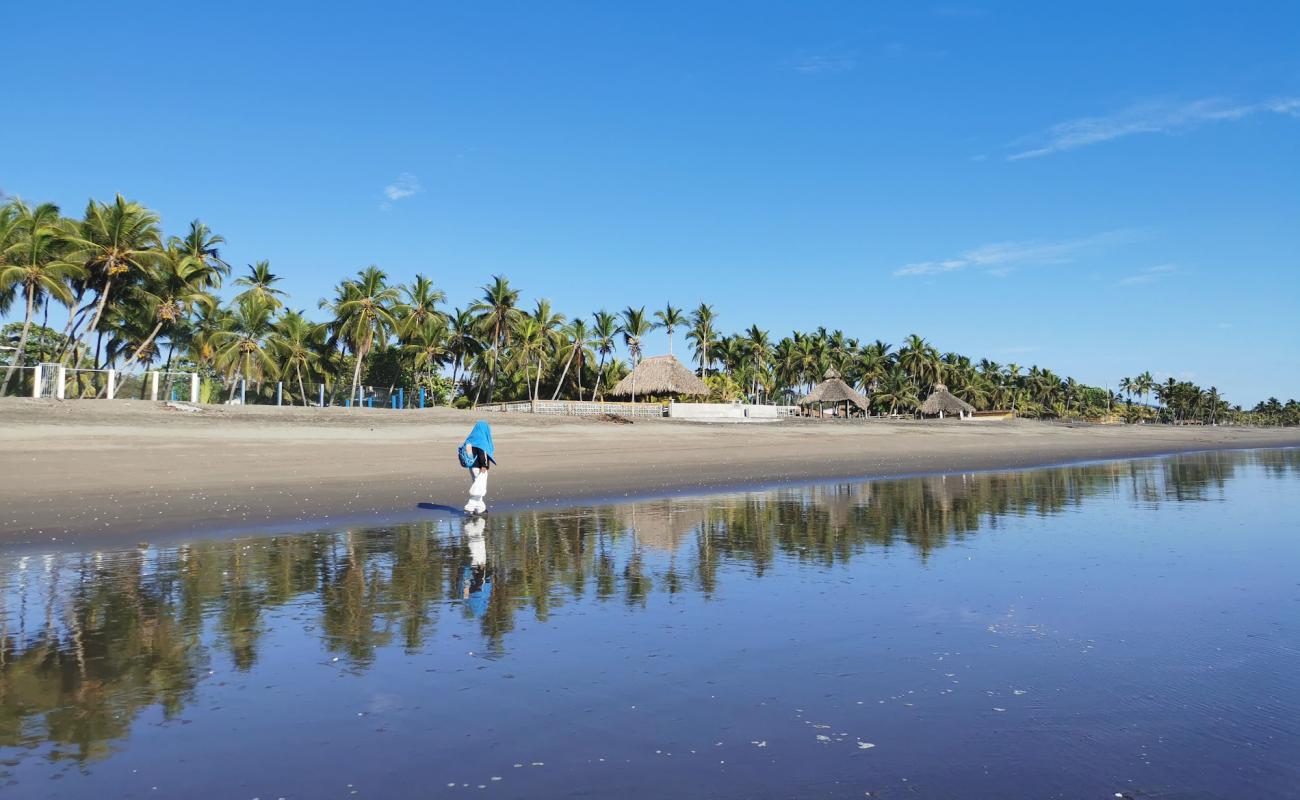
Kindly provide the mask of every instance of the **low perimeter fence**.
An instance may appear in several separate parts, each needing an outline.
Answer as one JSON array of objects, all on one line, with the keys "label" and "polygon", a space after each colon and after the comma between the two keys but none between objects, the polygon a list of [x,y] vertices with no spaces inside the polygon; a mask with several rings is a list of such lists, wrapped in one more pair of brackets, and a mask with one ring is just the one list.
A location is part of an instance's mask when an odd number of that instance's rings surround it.
[{"label": "low perimeter fence", "polygon": [[571,416],[595,416],[607,414],[622,416],[653,417],[668,417],[668,403],[635,403],[580,401],[557,401],[540,400],[497,403],[479,406],[480,410],[499,412],[528,413]]}]

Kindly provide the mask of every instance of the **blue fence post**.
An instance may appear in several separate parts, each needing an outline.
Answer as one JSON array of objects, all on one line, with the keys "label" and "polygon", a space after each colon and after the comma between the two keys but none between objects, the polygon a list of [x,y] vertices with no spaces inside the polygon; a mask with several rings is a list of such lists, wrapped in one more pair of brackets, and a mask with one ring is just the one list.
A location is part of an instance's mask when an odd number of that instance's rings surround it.
[{"label": "blue fence post", "polygon": [[420,390],[419,399],[419,406],[422,410],[425,408],[426,390],[423,386]]},{"label": "blue fence post", "polygon": [[241,379],[240,386],[240,393],[241,405],[246,405],[246,381],[243,379]]},{"label": "blue fence post", "polygon": [[398,399],[396,395],[392,395],[390,398],[390,410],[397,410],[397,401]]},{"label": "blue fence post", "polygon": [[345,407],[350,408],[352,405],[352,399],[350,396],[345,402]]},{"label": "blue fence post", "polygon": [[372,395],[368,397],[368,407],[373,409],[374,405],[374,396]]},{"label": "blue fence post", "polygon": [[405,404],[404,387],[400,387],[398,395],[398,409],[405,409]]},{"label": "blue fence post", "polygon": [[325,392],[323,383],[319,388],[319,405],[322,409],[325,407],[324,393]]}]

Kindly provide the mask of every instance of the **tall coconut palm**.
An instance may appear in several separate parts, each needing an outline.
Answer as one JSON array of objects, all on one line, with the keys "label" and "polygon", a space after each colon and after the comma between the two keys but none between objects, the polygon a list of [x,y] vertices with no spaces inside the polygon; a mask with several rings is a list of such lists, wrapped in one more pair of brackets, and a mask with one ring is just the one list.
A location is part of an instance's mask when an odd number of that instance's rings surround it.
[{"label": "tall coconut palm", "polygon": [[52,204],[43,204],[31,209],[19,200],[11,205],[12,220],[0,220],[0,227],[10,227],[0,237],[0,243],[9,242],[0,253],[0,294],[10,290],[21,292],[24,302],[24,321],[13,357],[6,371],[0,394],[7,390],[15,370],[22,362],[35,310],[51,298],[69,307],[74,301],[70,282],[85,275],[81,266],[68,260],[65,231],[61,226],[58,207]]},{"label": "tall coconut palm", "polygon": [[642,356],[642,338],[653,330],[653,324],[647,319],[645,307],[636,308],[629,306],[620,312],[619,330],[623,338],[624,343],[631,355],[634,367],[640,360]]},{"label": "tall coconut palm", "polygon": [[942,374],[942,362],[935,348],[916,333],[908,336],[899,353],[898,362],[919,386],[930,386],[940,381]]},{"label": "tall coconut palm", "polygon": [[240,380],[258,380],[274,378],[279,375],[278,366],[270,345],[270,338],[274,330],[272,310],[267,300],[250,297],[237,303],[227,321],[227,327],[212,333],[214,366],[230,380],[229,397],[233,398]]},{"label": "tall coconut palm", "polygon": [[570,368],[576,364],[577,389],[579,402],[583,399],[582,374],[586,361],[594,355],[591,349],[591,334],[584,319],[577,318],[564,328],[561,334],[563,342],[559,354],[564,360],[565,366],[556,384],[555,390],[551,399],[554,400],[558,398]]},{"label": "tall coconut palm", "polygon": [[445,362],[448,351],[449,330],[446,319],[439,315],[427,317],[418,328],[408,329],[403,348],[404,353],[411,358],[411,363],[417,375],[432,377]]},{"label": "tall coconut palm", "polygon": [[700,377],[704,378],[712,361],[709,351],[716,344],[717,338],[715,327],[717,315],[712,306],[702,302],[692,313],[690,321],[691,327],[687,334],[687,338],[694,343],[695,352],[700,371]]},{"label": "tall coconut palm", "polygon": [[456,387],[461,367],[465,365],[479,344],[476,334],[476,324],[472,311],[455,308],[447,319],[448,333],[447,348],[453,359],[452,385]]},{"label": "tall coconut palm", "polygon": [[72,342],[73,366],[78,367],[83,354],[82,342],[87,335],[97,331],[114,286],[132,277],[144,275],[153,264],[161,248],[158,216],[141,205],[126,199],[119,193],[111,204],[89,201],[84,216],[70,240],[77,252],[75,258],[82,261],[97,297],[93,304],[94,312],[89,325],[73,339],[78,316],[92,306],[87,306],[78,312],[71,313],[65,335]]},{"label": "tall coconut palm", "polygon": [[520,292],[510,287],[508,279],[500,275],[495,275],[492,282],[482,287],[483,295],[480,301],[471,306],[471,310],[476,316],[479,327],[487,336],[491,342],[491,376],[488,382],[487,402],[492,403],[500,365],[500,352],[503,345],[503,337],[507,335],[523,312],[517,308]]},{"label": "tall coconut palm", "polygon": [[133,302],[149,310],[155,321],[151,331],[123,365],[122,369],[130,368],[152,344],[164,327],[173,326],[196,306],[216,304],[216,298],[207,291],[207,287],[219,281],[219,270],[203,259],[190,256],[173,242],[164,249],[155,268],[151,270],[141,286],[133,291],[131,297]]},{"label": "tall coconut palm", "polygon": [[306,319],[303,311],[288,310],[273,323],[268,343],[276,361],[279,374],[285,376],[292,375],[296,381],[300,401],[304,408],[309,405],[309,398],[304,377],[311,377],[321,362],[321,353],[325,348],[326,326]]},{"label": "tall coconut palm", "polygon": [[445,315],[437,307],[446,300],[445,292],[437,288],[431,279],[421,274],[416,273],[414,282],[408,286],[400,287],[405,297],[401,305],[402,324],[399,333],[403,341],[409,341],[410,335],[422,330],[428,321],[445,319]]},{"label": "tall coconut palm", "polygon": [[385,344],[398,327],[396,307],[400,299],[400,290],[387,284],[387,275],[374,264],[358,272],[357,278],[345,282],[336,289],[336,300],[332,303],[322,300],[322,307],[331,309],[334,316],[332,325],[338,338],[345,342],[355,357],[350,397],[356,398],[366,358],[377,344]]},{"label": "tall coconut palm", "polygon": [[600,357],[597,369],[597,377],[593,392],[593,399],[599,400],[602,396],[600,392],[601,384],[605,374],[605,365],[608,357],[614,353],[619,330],[619,326],[616,316],[604,310],[600,310],[593,314],[592,343]]},{"label": "tall coconut palm", "polygon": [[758,391],[760,383],[772,356],[773,351],[768,332],[760,330],[757,325],[752,325],[745,335],[745,345],[749,359],[750,366],[752,370],[751,377],[752,394],[755,402],[758,402]]},{"label": "tall coconut palm", "polygon": [[191,221],[189,229],[184,237],[171,237],[171,245],[188,257],[208,266],[206,289],[212,290],[220,288],[223,278],[230,273],[232,267],[220,257],[219,246],[225,244],[225,240],[222,236],[214,234],[209,227],[198,219]]},{"label": "tall coconut palm", "polygon": [[284,304],[281,298],[286,296],[285,291],[273,287],[282,279],[271,271],[270,261],[263,260],[247,266],[248,275],[234,280],[236,285],[245,287],[245,290],[235,297],[236,302],[241,302],[246,299],[254,299],[264,304],[274,313],[283,308]]},{"label": "tall coconut palm", "polygon": [[[515,325],[513,341],[513,354],[519,365],[524,371],[524,377],[530,401],[536,400],[539,391],[544,358],[549,346],[547,333],[540,321],[532,316],[523,316]],[[536,364],[536,391],[530,380],[530,373],[534,364]]]},{"label": "tall coconut palm", "polygon": [[686,323],[686,317],[680,308],[674,307],[671,303],[667,303],[664,309],[653,312],[657,321],[656,326],[665,330],[668,338],[668,347],[669,355],[673,355],[673,335],[675,329]]}]

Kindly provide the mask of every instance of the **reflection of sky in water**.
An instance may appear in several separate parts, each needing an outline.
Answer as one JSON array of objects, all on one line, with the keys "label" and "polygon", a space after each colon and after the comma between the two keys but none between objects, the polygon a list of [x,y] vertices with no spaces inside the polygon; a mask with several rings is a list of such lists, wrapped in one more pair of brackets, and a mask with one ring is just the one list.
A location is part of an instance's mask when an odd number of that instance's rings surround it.
[{"label": "reflection of sky in water", "polygon": [[933,477],[488,517],[484,525],[453,519],[382,529],[214,541],[145,549],[0,556],[0,782],[7,797],[206,796],[265,797],[438,796],[474,790],[497,796],[911,796],[1113,796],[1115,792],[1281,797],[1300,783],[1300,682],[1297,678],[1300,545],[1294,535],[1300,451],[1256,451],[1001,474]]}]

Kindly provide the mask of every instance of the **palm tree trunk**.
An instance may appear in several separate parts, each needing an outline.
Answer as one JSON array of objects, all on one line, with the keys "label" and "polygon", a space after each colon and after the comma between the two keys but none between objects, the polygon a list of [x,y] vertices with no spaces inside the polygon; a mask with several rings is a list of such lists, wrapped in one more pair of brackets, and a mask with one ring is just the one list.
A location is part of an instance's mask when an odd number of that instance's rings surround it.
[{"label": "palm tree trunk", "polygon": [[593,401],[599,401],[600,397],[599,392],[604,370],[606,354],[602,351],[597,373],[597,379],[593,391]]},{"label": "palm tree trunk", "polygon": [[500,321],[498,320],[494,325],[493,356],[493,360],[492,371],[488,386],[488,392],[487,401],[489,404],[493,401],[495,388],[499,369],[500,341]]},{"label": "palm tree trunk", "polygon": [[575,354],[576,350],[571,352],[570,356],[566,361],[564,370],[563,370],[558,382],[552,398],[553,401],[557,399],[566,376]]},{"label": "palm tree trunk", "polygon": [[139,359],[141,355],[152,343],[165,323],[165,320],[160,320],[152,331],[126,362],[122,366],[123,371]]},{"label": "palm tree trunk", "polygon": [[104,310],[112,283],[112,278],[108,277],[100,294],[93,319],[89,327],[78,338],[73,348],[74,352],[74,358],[73,369],[78,369],[81,359],[81,343],[86,334],[97,329]]},{"label": "palm tree trunk", "polygon": [[299,386],[302,404],[304,408],[308,407],[308,403],[302,376],[301,367],[301,363],[295,363],[295,370]]},{"label": "palm tree trunk", "polygon": [[543,366],[543,361],[541,356],[539,353],[537,368],[537,373],[535,386],[534,399],[538,401],[540,400],[540,382]]},{"label": "palm tree trunk", "polygon": [[7,391],[13,374],[22,359],[31,324],[31,319],[34,312],[34,298],[35,292],[33,286],[27,285],[26,290],[25,317],[19,340],[12,360],[6,372],[3,385],[0,389],[0,395]]}]

